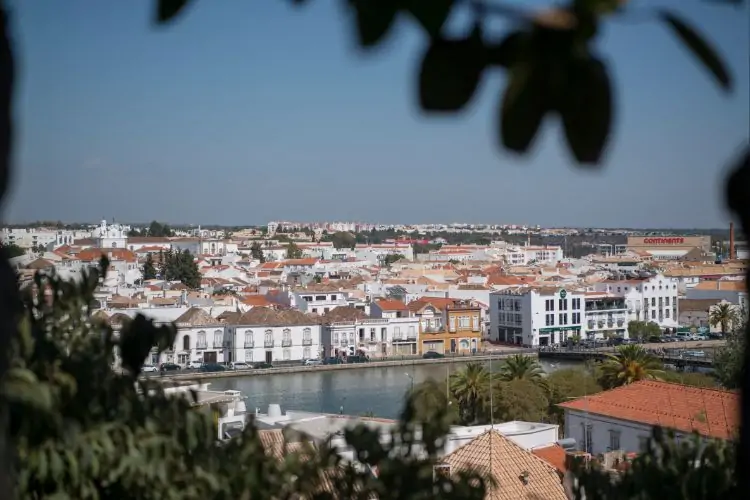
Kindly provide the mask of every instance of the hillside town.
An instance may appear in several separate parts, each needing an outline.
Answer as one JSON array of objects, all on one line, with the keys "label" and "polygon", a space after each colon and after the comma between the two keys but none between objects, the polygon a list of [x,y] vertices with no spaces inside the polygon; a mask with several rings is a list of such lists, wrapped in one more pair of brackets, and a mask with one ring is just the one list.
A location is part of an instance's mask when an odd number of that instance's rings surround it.
[{"label": "hillside town", "polygon": [[[82,229],[3,228],[2,243],[23,249],[23,254],[11,259],[23,287],[30,285],[34,273],[53,271],[64,279],[79,279],[105,255],[109,262],[108,273],[96,292],[96,315],[116,327],[139,313],[159,323],[175,323],[180,330],[174,347],[151,360],[155,364],[166,363],[299,362],[304,360],[361,356],[374,359],[397,355],[476,353],[494,345],[553,347],[571,343],[628,339],[630,322],[654,323],[663,334],[688,330],[705,334],[720,332],[723,326],[710,321],[712,310],[725,304],[737,311],[747,311],[748,297],[744,276],[748,255],[747,243],[735,240],[733,227],[726,242],[699,235],[626,235],[626,244],[600,244],[589,254],[580,258],[567,257],[561,245],[512,244],[498,238],[487,244],[449,244],[423,236],[419,241],[403,238],[374,243],[357,243],[354,234],[394,227],[337,223],[314,225],[271,222],[267,226],[231,232],[212,230],[171,231],[169,236],[150,236],[148,230],[105,221]],[[523,226],[433,225],[412,230],[495,231],[544,231]],[[170,264],[177,257],[188,259],[182,267]],[[429,249],[420,254],[414,251],[419,244]],[[323,241],[332,232],[338,239]]]}]

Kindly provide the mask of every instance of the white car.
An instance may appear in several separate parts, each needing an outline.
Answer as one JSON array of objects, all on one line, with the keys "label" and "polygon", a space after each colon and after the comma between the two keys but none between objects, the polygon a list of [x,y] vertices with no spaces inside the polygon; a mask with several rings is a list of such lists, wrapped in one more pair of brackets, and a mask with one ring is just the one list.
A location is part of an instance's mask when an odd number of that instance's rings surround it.
[{"label": "white car", "polygon": [[140,370],[144,373],[154,373],[158,372],[158,367],[154,365],[146,364],[142,366],[142,370]]},{"label": "white car", "polygon": [[322,361],[318,359],[307,359],[304,361],[304,365],[307,366],[314,366],[321,365],[322,363]]},{"label": "white car", "polygon": [[231,362],[230,364],[230,368],[234,370],[241,370],[250,369],[251,367],[248,363],[244,362]]},{"label": "white car", "polygon": [[187,368],[190,369],[200,369],[203,363],[200,361],[191,361],[187,364]]}]

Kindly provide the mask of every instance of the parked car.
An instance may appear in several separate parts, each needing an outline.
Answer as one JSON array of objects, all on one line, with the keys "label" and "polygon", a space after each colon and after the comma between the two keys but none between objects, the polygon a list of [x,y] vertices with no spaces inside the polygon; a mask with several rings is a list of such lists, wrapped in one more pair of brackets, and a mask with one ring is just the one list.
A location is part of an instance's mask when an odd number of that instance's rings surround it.
[{"label": "parked car", "polygon": [[354,355],[348,357],[346,362],[350,364],[353,363],[365,363],[369,361],[369,360],[366,356]]},{"label": "parked car", "polygon": [[200,368],[200,371],[205,372],[215,372],[226,371],[227,368],[225,366],[215,363],[203,363]]},{"label": "parked car", "polygon": [[141,371],[144,373],[156,373],[158,370],[156,366],[154,365],[149,364],[145,364],[144,366],[143,364]]},{"label": "parked car", "polygon": [[273,366],[271,363],[263,362],[258,362],[260,363],[255,363],[253,366],[254,369],[266,369],[273,368]]},{"label": "parked car", "polygon": [[307,359],[305,360],[304,361],[304,365],[307,366],[315,366],[323,364],[321,363],[323,362],[319,359]]},{"label": "parked car", "polygon": [[230,368],[234,370],[241,370],[250,369],[251,365],[245,362],[231,362],[230,364]]},{"label": "parked car", "polygon": [[423,354],[423,359],[438,359],[446,357],[442,354],[434,351],[428,351]]},{"label": "parked car", "polygon": [[323,364],[328,365],[340,364],[344,364],[344,362],[341,358],[335,357],[328,357],[330,358],[326,358],[323,362]]},{"label": "parked car", "polygon": [[200,369],[203,363],[201,361],[195,360],[196,361],[191,361],[187,364],[186,368],[191,369]]},{"label": "parked car", "polygon": [[661,343],[668,342],[670,341],[668,336],[661,337],[663,336],[651,336],[647,339],[649,343]]},{"label": "parked car", "polygon": [[164,363],[160,365],[160,370],[161,372],[172,371],[176,371],[181,369],[182,368],[178,365],[173,363]]},{"label": "parked car", "polygon": [[706,357],[706,353],[704,351],[698,350],[687,350],[682,352],[682,357],[690,357],[701,358]]}]

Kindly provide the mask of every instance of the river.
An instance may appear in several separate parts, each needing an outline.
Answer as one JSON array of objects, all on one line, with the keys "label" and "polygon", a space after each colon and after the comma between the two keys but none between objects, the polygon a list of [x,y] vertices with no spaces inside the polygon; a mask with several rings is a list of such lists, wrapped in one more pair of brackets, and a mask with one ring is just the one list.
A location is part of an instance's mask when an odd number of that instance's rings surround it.
[{"label": "river", "polygon": [[[226,390],[231,389],[240,391],[248,398],[246,402],[249,411],[257,407],[265,413],[269,404],[278,403],[283,410],[291,409],[314,412],[337,413],[343,408],[344,413],[354,415],[370,413],[383,418],[398,418],[406,392],[411,388],[412,380],[416,384],[431,379],[444,383],[448,374],[460,369],[465,363],[458,362],[447,364],[430,364],[406,366],[395,366],[333,371],[319,371],[219,379],[211,381],[210,390]],[[582,366],[576,362],[550,362],[542,359],[541,364],[547,373],[563,367]]]}]

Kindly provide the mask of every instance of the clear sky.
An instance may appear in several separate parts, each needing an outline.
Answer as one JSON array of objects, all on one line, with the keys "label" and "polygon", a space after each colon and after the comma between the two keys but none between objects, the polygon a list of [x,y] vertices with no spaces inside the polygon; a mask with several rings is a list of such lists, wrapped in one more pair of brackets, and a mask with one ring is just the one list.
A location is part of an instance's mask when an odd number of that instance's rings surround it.
[{"label": "clear sky", "polygon": [[[619,120],[603,171],[593,172],[573,168],[556,120],[549,120],[530,157],[520,158],[498,150],[494,124],[503,75],[490,74],[468,112],[456,118],[427,118],[418,113],[414,89],[416,66],[426,39],[412,24],[401,21],[385,49],[365,56],[354,47],[350,20],[341,15],[343,1],[311,0],[305,9],[292,8],[290,0],[198,0],[174,26],[156,30],[150,22],[152,1],[52,0],[10,0],[22,75],[16,111],[19,127],[15,187],[5,218],[14,222],[38,220],[94,221],[105,217],[123,221],[160,220],[175,223],[254,224],[274,220],[351,220],[389,222],[479,222],[540,224],[550,226],[714,227],[729,223],[721,196],[726,164],[748,136],[748,11],[697,0],[636,1],[640,14],[607,25],[599,49],[611,61],[619,97]],[[733,67],[737,87],[734,96],[724,95],[663,26],[649,19],[648,9],[658,4],[674,7],[711,38]]]}]

